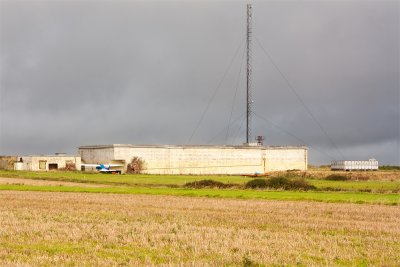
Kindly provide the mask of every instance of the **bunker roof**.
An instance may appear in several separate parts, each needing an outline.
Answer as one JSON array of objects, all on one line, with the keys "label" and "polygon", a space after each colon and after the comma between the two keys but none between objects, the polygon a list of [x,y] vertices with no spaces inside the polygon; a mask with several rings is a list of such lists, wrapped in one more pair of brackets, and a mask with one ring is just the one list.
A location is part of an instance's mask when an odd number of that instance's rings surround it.
[{"label": "bunker roof", "polygon": [[179,148],[188,149],[192,148],[203,149],[201,148],[207,149],[211,148],[220,149],[309,149],[305,146],[263,146],[257,145],[253,146],[243,145],[239,145],[235,146],[231,145],[144,145],[124,144],[109,144],[105,145],[90,145],[80,146],[79,149],[103,149],[120,147],[123,148]]},{"label": "bunker roof", "polygon": [[57,157],[61,158],[66,157],[80,157],[80,155],[65,155],[67,154],[59,155],[52,154],[48,155],[41,154],[37,155],[31,155],[17,156],[20,157],[52,157],[56,158]]}]

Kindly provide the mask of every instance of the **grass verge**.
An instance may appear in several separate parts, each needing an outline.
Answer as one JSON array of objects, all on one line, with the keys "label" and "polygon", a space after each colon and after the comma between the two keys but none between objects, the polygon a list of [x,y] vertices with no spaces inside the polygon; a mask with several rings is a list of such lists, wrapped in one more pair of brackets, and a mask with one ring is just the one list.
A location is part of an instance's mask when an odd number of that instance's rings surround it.
[{"label": "grass verge", "polygon": [[75,172],[63,172],[59,171],[55,172],[42,172],[20,171],[8,171],[0,170],[0,177],[23,178],[45,180],[70,182],[91,183],[95,183],[117,185],[128,185],[132,186],[141,185],[163,185],[167,186],[170,185],[174,186],[207,179],[225,183],[243,184],[251,179],[243,176],[212,175],[197,176],[183,175],[161,175],[133,174],[115,175],[95,173]]},{"label": "grass verge", "polygon": [[276,200],[290,200],[328,202],[337,202],[367,204],[400,205],[400,194],[379,194],[356,192],[320,192],[310,191],[306,192],[298,191],[268,191],[229,189],[197,189],[175,188],[157,188],[135,187],[108,187],[104,188],[65,186],[44,186],[22,185],[0,185],[0,190],[29,191],[58,192],[73,192],[96,193],[132,194],[161,195],[183,196],[196,197],[224,198],[241,199],[253,199]]},{"label": "grass verge", "polygon": [[[92,184],[102,184],[118,186],[132,186],[149,187],[153,186],[178,187],[186,184],[199,182],[202,180],[212,180],[221,183],[240,186],[252,180],[252,178],[240,176],[235,176],[211,175],[207,176],[173,175],[114,175],[93,173],[71,172],[40,172],[18,171],[8,171],[0,170],[0,177],[5,177],[29,179],[54,181],[73,182]],[[338,191],[353,191],[379,193],[395,193],[400,192],[400,179],[390,180],[376,180],[358,181],[354,180],[338,181],[334,181],[322,179],[306,178],[305,180],[311,185],[316,187],[317,190]],[[287,178],[293,179],[302,178],[293,174],[283,173],[287,174]],[[276,177],[272,175],[270,178]]]}]

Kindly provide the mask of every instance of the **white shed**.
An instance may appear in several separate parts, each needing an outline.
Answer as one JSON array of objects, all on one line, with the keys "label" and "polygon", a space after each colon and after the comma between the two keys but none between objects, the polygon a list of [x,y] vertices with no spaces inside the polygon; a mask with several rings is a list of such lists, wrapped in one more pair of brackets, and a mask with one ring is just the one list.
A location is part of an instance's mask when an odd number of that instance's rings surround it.
[{"label": "white shed", "polygon": [[80,170],[81,166],[81,160],[80,156],[60,154],[54,155],[38,155],[26,156],[18,157],[18,161],[14,163],[14,170],[40,171],[44,171],[55,170],[62,169],[60,170],[67,169],[72,167],[75,169]]},{"label": "white shed", "polygon": [[359,170],[378,170],[378,161],[375,159],[368,159],[370,160],[353,161],[349,160],[333,161],[331,163],[331,170],[342,170],[346,171]]}]

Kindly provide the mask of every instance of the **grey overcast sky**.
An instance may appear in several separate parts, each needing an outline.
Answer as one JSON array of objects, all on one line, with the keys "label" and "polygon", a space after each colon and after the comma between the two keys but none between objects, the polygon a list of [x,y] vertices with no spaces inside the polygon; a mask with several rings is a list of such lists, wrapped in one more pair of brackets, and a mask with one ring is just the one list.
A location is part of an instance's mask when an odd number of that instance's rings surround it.
[{"label": "grey overcast sky", "polygon": [[[79,145],[120,143],[143,144],[241,144],[246,140],[243,122],[245,110],[245,78],[244,47],[246,12],[246,1],[21,1],[0,0],[0,72],[1,76],[0,107],[0,155],[38,154],[59,152],[76,153]],[[253,135],[264,135],[266,145],[309,145],[311,164],[322,164],[334,159],[365,159],[374,157],[384,164],[400,164],[399,65],[399,1],[253,1],[253,92],[254,102]],[[283,75],[276,69],[264,51],[268,52]],[[322,126],[322,130],[312,117]]]}]

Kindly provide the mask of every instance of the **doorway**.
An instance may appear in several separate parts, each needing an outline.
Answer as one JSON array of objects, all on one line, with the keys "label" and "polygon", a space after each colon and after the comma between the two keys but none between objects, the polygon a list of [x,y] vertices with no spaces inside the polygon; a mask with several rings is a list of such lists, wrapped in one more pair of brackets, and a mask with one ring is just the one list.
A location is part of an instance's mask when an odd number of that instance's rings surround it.
[{"label": "doorway", "polygon": [[57,170],[58,168],[58,164],[54,163],[50,163],[49,166],[49,170]]}]

